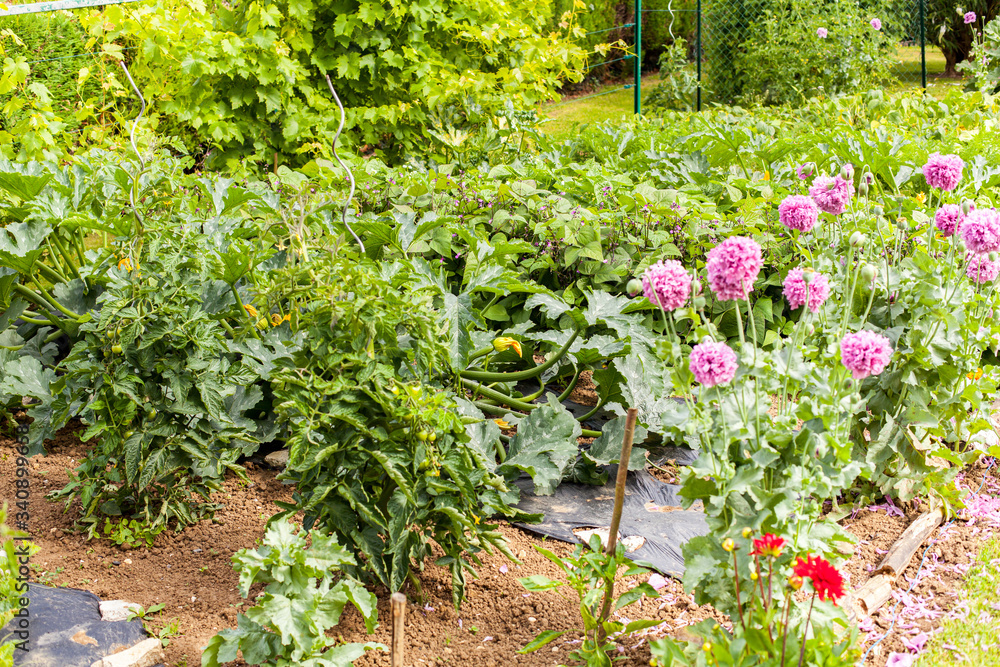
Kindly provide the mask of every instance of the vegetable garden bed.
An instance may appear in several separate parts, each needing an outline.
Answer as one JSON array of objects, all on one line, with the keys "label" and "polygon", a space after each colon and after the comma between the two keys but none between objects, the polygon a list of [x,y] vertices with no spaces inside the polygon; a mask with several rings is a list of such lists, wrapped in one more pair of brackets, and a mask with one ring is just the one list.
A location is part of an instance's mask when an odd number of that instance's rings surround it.
[{"label": "vegetable garden bed", "polygon": [[[230,478],[212,500],[223,505],[214,517],[175,535],[171,530],[157,535],[151,547],[119,548],[106,541],[89,542],[71,529],[77,507],[64,514],[62,505],[37,499],[32,502],[32,519],[40,529],[35,541],[42,549],[33,559],[33,581],[90,590],[105,599],[125,599],[148,608],[163,604],[163,610],[144,619],[154,635],[166,630],[168,662],[175,666],[200,664],[201,648],[221,629],[235,625],[236,615],[251,605],[237,593],[237,576],[229,558],[239,549],[253,546],[263,536],[265,520],[277,511],[276,501],[289,501],[292,490],[275,479],[276,472],[251,461],[246,468],[250,483]],[[534,574],[556,577],[558,569],[533,548],[542,545],[563,556],[573,551],[570,545],[540,538],[505,524],[500,528],[521,566],[498,554],[484,558],[479,579],[468,583],[468,599],[457,612],[452,605],[449,570],[429,564],[419,578],[427,598],[417,605],[412,587],[405,589],[410,598],[407,613],[407,665],[547,666],[565,664],[576,637],[569,635],[532,655],[517,654],[539,631],[568,629],[580,625],[576,599],[555,592],[527,593],[517,579]],[[892,652],[909,654],[906,643],[932,632],[947,617],[961,617],[961,607],[956,608],[957,591],[980,542],[1000,528],[1000,514],[974,514],[953,523],[930,549],[920,580],[897,611],[893,599],[863,627],[868,646],[888,630],[894,611],[903,612],[889,636],[869,654],[865,664],[882,667]],[[666,634],[684,638],[686,625],[708,618],[725,619],[708,606],[697,606],[676,579],[653,577],[660,597],[645,599],[622,612],[630,618],[656,619],[663,623],[624,641],[623,667],[649,665],[648,639]],[[856,552],[842,567],[852,589],[858,587],[920,510],[912,504],[897,509],[889,504],[862,509],[840,523],[858,540]],[[91,449],[77,438],[83,427],[74,424],[60,431],[48,455],[31,459],[31,484],[40,494],[66,484],[68,471]],[[380,627],[368,636],[358,614],[348,610],[336,631],[346,640],[390,643],[388,591],[378,586]],[[983,502],[1000,484],[995,472],[978,463],[967,472],[962,483],[976,491],[987,474]],[[14,441],[0,437],[0,474],[14,480]],[[387,653],[370,653],[355,663],[361,667],[390,664]],[[920,559],[916,557],[904,573],[908,581],[915,575]],[[6,486],[1,499],[13,503],[13,487]]]}]

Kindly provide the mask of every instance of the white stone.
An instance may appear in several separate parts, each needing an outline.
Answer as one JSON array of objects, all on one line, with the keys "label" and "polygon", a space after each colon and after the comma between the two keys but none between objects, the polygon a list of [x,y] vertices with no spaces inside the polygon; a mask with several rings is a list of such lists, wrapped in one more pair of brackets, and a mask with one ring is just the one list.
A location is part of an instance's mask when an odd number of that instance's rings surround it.
[{"label": "white stone", "polygon": [[141,605],[121,600],[100,601],[100,608],[101,616],[103,621],[122,621],[127,620],[128,616],[133,613],[139,613],[143,611]]},{"label": "white stone", "polygon": [[162,649],[160,640],[156,638],[149,638],[130,648],[92,663],[91,667],[149,667],[166,662],[166,657]]}]

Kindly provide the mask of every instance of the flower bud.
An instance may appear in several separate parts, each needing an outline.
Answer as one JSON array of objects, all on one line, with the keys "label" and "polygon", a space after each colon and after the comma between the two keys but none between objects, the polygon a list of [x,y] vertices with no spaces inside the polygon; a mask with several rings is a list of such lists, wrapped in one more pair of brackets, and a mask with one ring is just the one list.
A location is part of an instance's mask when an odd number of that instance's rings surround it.
[{"label": "flower bud", "polygon": [[852,163],[846,163],[841,169],[840,174],[841,178],[845,180],[852,180],[854,171]]},{"label": "flower bud", "polygon": [[691,284],[691,294],[694,296],[699,296],[702,292],[702,284],[700,280],[694,279]]},{"label": "flower bud", "polygon": [[712,651],[712,644],[709,642],[705,642],[702,647],[703,651],[708,652]]},{"label": "flower bud", "polygon": [[745,527],[742,531],[742,536],[745,540],[751,536],[753,532],[749,527]]},{"label": "flower bud", "polygon": [[815,332],[815,325],[811,322],[809,323],[808,323],[806,327],[806,331],[808,335],[813,335]]},{"label": "flower bud", "polygon": [[866,182],[862,182],[858,187],[859,197],[867,197],[869,191],[869,187]]},{"label": "flower bud", "polygon": [[988,253],[988,257],[989,261],[994,262],[996,262],[998,257],[998,253],[995,251]]},{"label": "flower bud", "polygon": [[725,551],[730,552],[734,551],[735,547],[734,541],[730,538],[726,538],[722,543],[722,547]]},{"label": "flower bud", "polygon": [[801,576],[796,575],[792,575],[788,580],[788,584],[792,589],[796,591],[800,590],[804,582]]},{"label": "flower bud", "polygon": [[856,248],[862,246],[866,240],[864,235],[859,231],[855,231],[851,236],[849,240],[851,246]]},{"label": "flower bud", "polygon": [[804,269],[802,273],[802,279],[805,284],[808,285],[812,282],[813,277],[813,273],[812,269]]},{"label": "flower bud", "polygon": [[971,201],[967,200],[963,200],[961,205],[963,214],[968,215],[972,209],[973,205]]},{"label": "flower bud", "polygon": [[862,179],[864,184],[871,185],[874,181],[874,174],[870,171],[866,171],[863,175]]},{"label": "flower bud", "polygon": [[639,279],[633,278],[628,282],[626,287],[626,291],[629,296],[634,296],[639,293],[642,292],[643,288],[642,283]]},{"label": "flower bud", "polygon": [[866,263],[863,267],[861,271],[861,275],[866,283],[870,283],[874,281],[876,274],[876,270],[874,266]]},{"label": "flower bud", "polygon": [[759,576],[756,571],[752,571],[750,575],[751,580],[753,581],[757,581],[759,577]]},{"label": "flower bud", "polygon": [[961,239],[956,238],[954,244],[955,242],[955,249],[956,253],[960,256],[964,256],[966,249],[964,243]]}]

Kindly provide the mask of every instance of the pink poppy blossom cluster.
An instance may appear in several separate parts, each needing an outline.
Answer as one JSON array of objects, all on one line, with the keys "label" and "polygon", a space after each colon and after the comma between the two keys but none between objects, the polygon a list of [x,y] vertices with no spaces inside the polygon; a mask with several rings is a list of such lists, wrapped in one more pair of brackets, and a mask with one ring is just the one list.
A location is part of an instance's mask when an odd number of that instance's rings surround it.
[{"label": "pink poppy blossom cluster", "polygon": [[[956,204],[944,204],[935,212],[935,226],[944,236],[948,237],[957,234],[964,219],[965,215],[961,206]],[[975,208],[973,203],[971,210]]]},{"label": "pink poppy blossom cluster", "polygon": [[810,232],[818,221],[819,210],[814,200],[808,196],[800,195],[792,195],[785,198],[779,206],[779,220],[787,228],[804,232]]},{"label": "pink poppy blossom cluster", "polygon": [[874,18],[870,21],[870,24],[874,30],[881,30],[882,26],[882,22],[878,18]]},{"label": "pink poppy blossom cluster", "polygon": [[734,377],[738,366],[735,352],[729,346],[722,342],[704,342],[694,346],[689,357],[689,366],[697,382],[706,387],[729,383]]},{"label": "pink poppy blossom cluster", "polygon": [[729,237],[710,251],[707,255],[706,267],[708,282],[720,301],[746,299],[754,284],[763,265],[761,246],[749,237]]},{"label": "pink poppy blossom cluster", "polygon": [[963,19],[966,25],[976,22],[977,16],[975,12],[970,11],[970,12],[965,13]]},{"label": "pink poppy blossom cluster", "polygon": [[839,175],[833,177],[820,175],[816,178],[809,190],[810,195],[820,210],[835,215],[841,215],[846,209],[847,205],[854,195],[855,190],[852,182],[845,179]]},{"label": "pink poppy blossom cluster", "polygon": [[859,332],[845,335],[841,342],[841,361],[846,368],[851,371],[853,379],[860,379],[873,375],[879,375],[888,364],[892,355],[892,348],[890,342],[886,337],[871,331],[864,330]]},{"label": "pink poppy blossom cluster", "polygon": [[821,27],[817,29],[817,36],[822,39],[827,37],[828,36],[828,32],[826,28]]},{"label": "pink poppy blossom cluster", "polygon": [[979,254],[993,252],[1000,250],[1000,213],[993,209],[976,209],[969,212],[964,218],[959,229],[964,243],[969,251]]},{"label": "pink poppy blossom cluster", "polygon": [[649,267],[643,275],[642,280],[643,293],[651,302],[659,306],[666,311],[672,311],[681,307],[686,303],[691,291],[691,277],[681,263],[675,260],[659,261]]},{"label": "pink poppy blossom cluster", "polygon": [[996,280],[998,275],[1000,275],[1000,261],[991,260],[988,254],[980,254],[971,256],[966,271],[967,276],[974,282],[980,284],[990,283]]},{"label": "pink poppy blossom cluster", "polygon": [[956,155],[942,155],[938,153],[932,153],[923,167],[923,173],[928,186],[946,191],[950,191],[956,188],[961,178],[964,165],[963,159]]},{"label": "pink poppy blossom cluster", "polygon": [[783,293],[791,308],[795,309],[807,304],[810,311],[816,313],[828,298],[830,293],[828,278],[820,272],[811,272],[809,283],[806,282],[805,273],[802,268],[795,268],[790,271],[783,284]]}]

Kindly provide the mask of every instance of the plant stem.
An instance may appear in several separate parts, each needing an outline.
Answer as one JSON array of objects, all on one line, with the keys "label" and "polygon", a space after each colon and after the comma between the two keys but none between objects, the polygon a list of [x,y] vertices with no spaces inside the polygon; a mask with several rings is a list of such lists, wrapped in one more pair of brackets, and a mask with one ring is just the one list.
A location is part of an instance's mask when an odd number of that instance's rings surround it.
[{"label": "plant stem", "polygon": [[737,556],[734,548],[733,553],[734,569],[734,577],[736,597],[737,607],[738,612],[742,627],[746,631],[746,625],[743,613],[741,598]]},{"label": "plant stem", "polygon": [[815,591],[812,597],[803,630],[802,645],[800,651],[800,656],[798,666],[801,667],[804,659],[804,654],[811,616],[811,614],[816,597]]},{"label": "plant stem", "polygon": [[782,627],[784,634],[782,644],[782,649],[780,667],[784,667],[787,642],[789,632],[788,623],[788,619],[790,610],[792,594],[790,591],[786,596]]},{"label": "plant stem", "polygon": [[465,379],[492,382],[509,382],[528,379],[537,377],[557,363],[568,351],[573,343],[580,333],[581,328],[577,327],[566,343],[556,353],[550,360],[534,368],[523,371],[508,373],[489,373],[477,371],[461,371],[460,376]]}]

